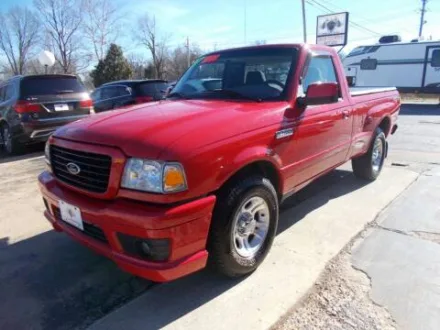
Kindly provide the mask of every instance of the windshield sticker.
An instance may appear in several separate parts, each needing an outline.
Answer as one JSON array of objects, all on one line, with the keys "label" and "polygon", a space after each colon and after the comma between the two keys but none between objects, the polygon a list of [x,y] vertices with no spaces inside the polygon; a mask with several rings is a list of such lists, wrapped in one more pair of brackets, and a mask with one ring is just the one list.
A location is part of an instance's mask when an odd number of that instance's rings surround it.
[{"label": "windshield sticker", "polygon": [[212,63],[217,61],[220,56],[220,54],[213,54],[215,55],[210,55],[205,57],[202,62],[203,63]]}]

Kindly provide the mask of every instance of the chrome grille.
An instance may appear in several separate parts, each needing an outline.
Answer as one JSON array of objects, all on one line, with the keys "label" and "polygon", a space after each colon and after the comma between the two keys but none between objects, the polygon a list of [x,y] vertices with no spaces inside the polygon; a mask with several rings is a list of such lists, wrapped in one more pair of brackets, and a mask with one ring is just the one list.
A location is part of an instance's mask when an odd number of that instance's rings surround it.
[{"label": "chrome grille", "polygon": [[[56,178],[72,186],[88,191],[96,193],[103,193],[107,191],[111,168],[111,157],[107,155],[98,154],[69,149],[53,145],[51,145],[50,151],[51,163],[53,172]],[[67,165],[72,163],[80,169],[79,173],[75,174],[68,170],[68,166]]]}]

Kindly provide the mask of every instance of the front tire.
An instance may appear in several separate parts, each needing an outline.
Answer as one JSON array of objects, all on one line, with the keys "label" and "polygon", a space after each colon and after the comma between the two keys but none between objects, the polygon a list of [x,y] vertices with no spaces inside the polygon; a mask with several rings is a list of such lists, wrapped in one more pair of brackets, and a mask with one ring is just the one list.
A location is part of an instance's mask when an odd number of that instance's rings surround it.
[{"label": "front tire", "polygon": [[277,229],[279,213],[277,194],[271,182],[266,178],[259,176],[253,176],[236,182],[224,191],[219,193],[212,221],[208,246],[210,258],[210,264],[219,272],[229,277],[238,277],[253,272],[263,261],[271,248]]},{"label": "front tire", "polygon": [[365,180],[372,181],[376,180],[380,173],[382,169],[384,162],[386,154],[386,147],[387,149],[386,138],[384,132],[379,128],[377,128],[373,137],[371,144],[367,153],[359,157],[352,159],[352,166],[354,174],[357,177]]}]

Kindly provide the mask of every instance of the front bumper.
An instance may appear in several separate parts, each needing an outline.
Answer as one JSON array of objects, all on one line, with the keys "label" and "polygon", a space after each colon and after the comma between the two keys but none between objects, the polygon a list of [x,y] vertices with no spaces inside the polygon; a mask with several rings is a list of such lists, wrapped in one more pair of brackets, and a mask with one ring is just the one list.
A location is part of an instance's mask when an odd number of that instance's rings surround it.
[{"label": "front bumper", "polygon": [[[206,244],[212,213],[216,197],[211,195],[183,204],[171,206],[158,206],[125,199],[105,200],[93,199],[68,189],[58,183],[49,172],[43,172],[39,177],[39,186],[46,204],[45,215],[56,231],[63,231],[76,240],[95,251],[111,259],[122,269],[137,276],[158,282],[170,281],[204,268],[206,264],[208,255]],[[159,262],[150,261],[128,254],[123,248],[117,237],[118,232],[124,234],[147,239],[169,239],[170,245],[170,253],[167,260]],[[60,199],[81,209],[81,215],[84,222],[102,229],[107,242],[92,237],[59,219],[56,212]]]}]

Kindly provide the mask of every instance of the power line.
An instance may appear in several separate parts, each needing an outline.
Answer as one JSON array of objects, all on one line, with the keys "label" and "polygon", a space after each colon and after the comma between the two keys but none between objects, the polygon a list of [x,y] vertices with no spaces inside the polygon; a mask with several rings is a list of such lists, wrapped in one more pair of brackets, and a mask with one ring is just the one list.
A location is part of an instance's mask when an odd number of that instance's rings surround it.
[{"label": "power line", "polygon": [[[322,4],[316,0],[306,0],[308,4],[320,10],[325,13],[334,13],[334,10],[331,9]],[[350,21],[349,24],[350,25],[353,27],[363,31],[363,32],[367,32],[376,35],[381,35],[381,34],[377,32],[363,26],[353,21]]]},{"label": "power line", "polygon": [[[281,42],[287,40],[294,40],[298,39],[298,43],[302,35],[291,36],[291,32],[274,35],[271,33],[257,36],[261,39],[269,38],[272,43],[279,41]],[[197,45],[202,48],[212,48],[213,43],[214,44],[221,47],[226,46],[244,46],[246,43],[238,41],[237,42],[219,41],[221,42],[215,41],[210,40],[208,41],[203,41],[199,43],[196,42]],[[315,0],[304,0],[309,4],[322,12],[329,13],[333,13],[335,11]],[[350,22],[350,25],[357,29],[370,34],[379,35],[380,34],[363,26],[358,23],[354,22]],[[180,42],[176,41],[169,44],[170,47],[175,47],[182,46],[186,47],[186,40]],[[248,37],[250,32],[254,33],[259,31],[268,30],[265,28],[258,28],[256,29],[246,30]],[[364,38],[350,39],[350,42],[358,41],[363,40],[371,39],[374,37],[368,37]],[[330,4],[328,0],[319,0],[325,2],[330,6],[344,10],[343,8],[332,4]],[[376,20],[370,20],[371,22],[376,21],[380,21],[380,19]],[[307,34],[308,37],[315,35],[313,34]],[[360,25],[360,28],[355,25]],[[311,2],[317,2],[315,4]]]},{"label": "power line", "polygon": [[[404,11],[397,12],[395,11],[382,13],[381,18],[372,20],[363,16],[361,16],[358,14],[354,14],[350,11],[350,16],[354,15],[361,20],[366,22],[375,23],[382,20],[382,24],[387,26],[391,26],[391,24],[384,21],[383,17],[387,18],[388,19],[390,15],[396,15],[400,13],[400,14],[414,12],[414,10],[406,10]],[[342,11],[346,11],[346,8],[341,8],[343,7],[334,4],[328,0],[320,0],[323,2],[327,5],[335,8]],[[408,32],[412,32],[407,28],[402,28],[402,30],[404,30]]]},{"label": "power line", "polygon": [[[320,3],[316,0],[307,0],[308,3],[316,8],[317,8],[324,12],[325,13],[334,13],[334,11],[324,5]],[[378,33],[357,23],[353,21],[350,21],[349,24],[350,25],[355,28],[362,30],[365,32],[372,33],[370,34],[380,35],[380,33]],[[319,6],[320,8],[316,7]]]}]

